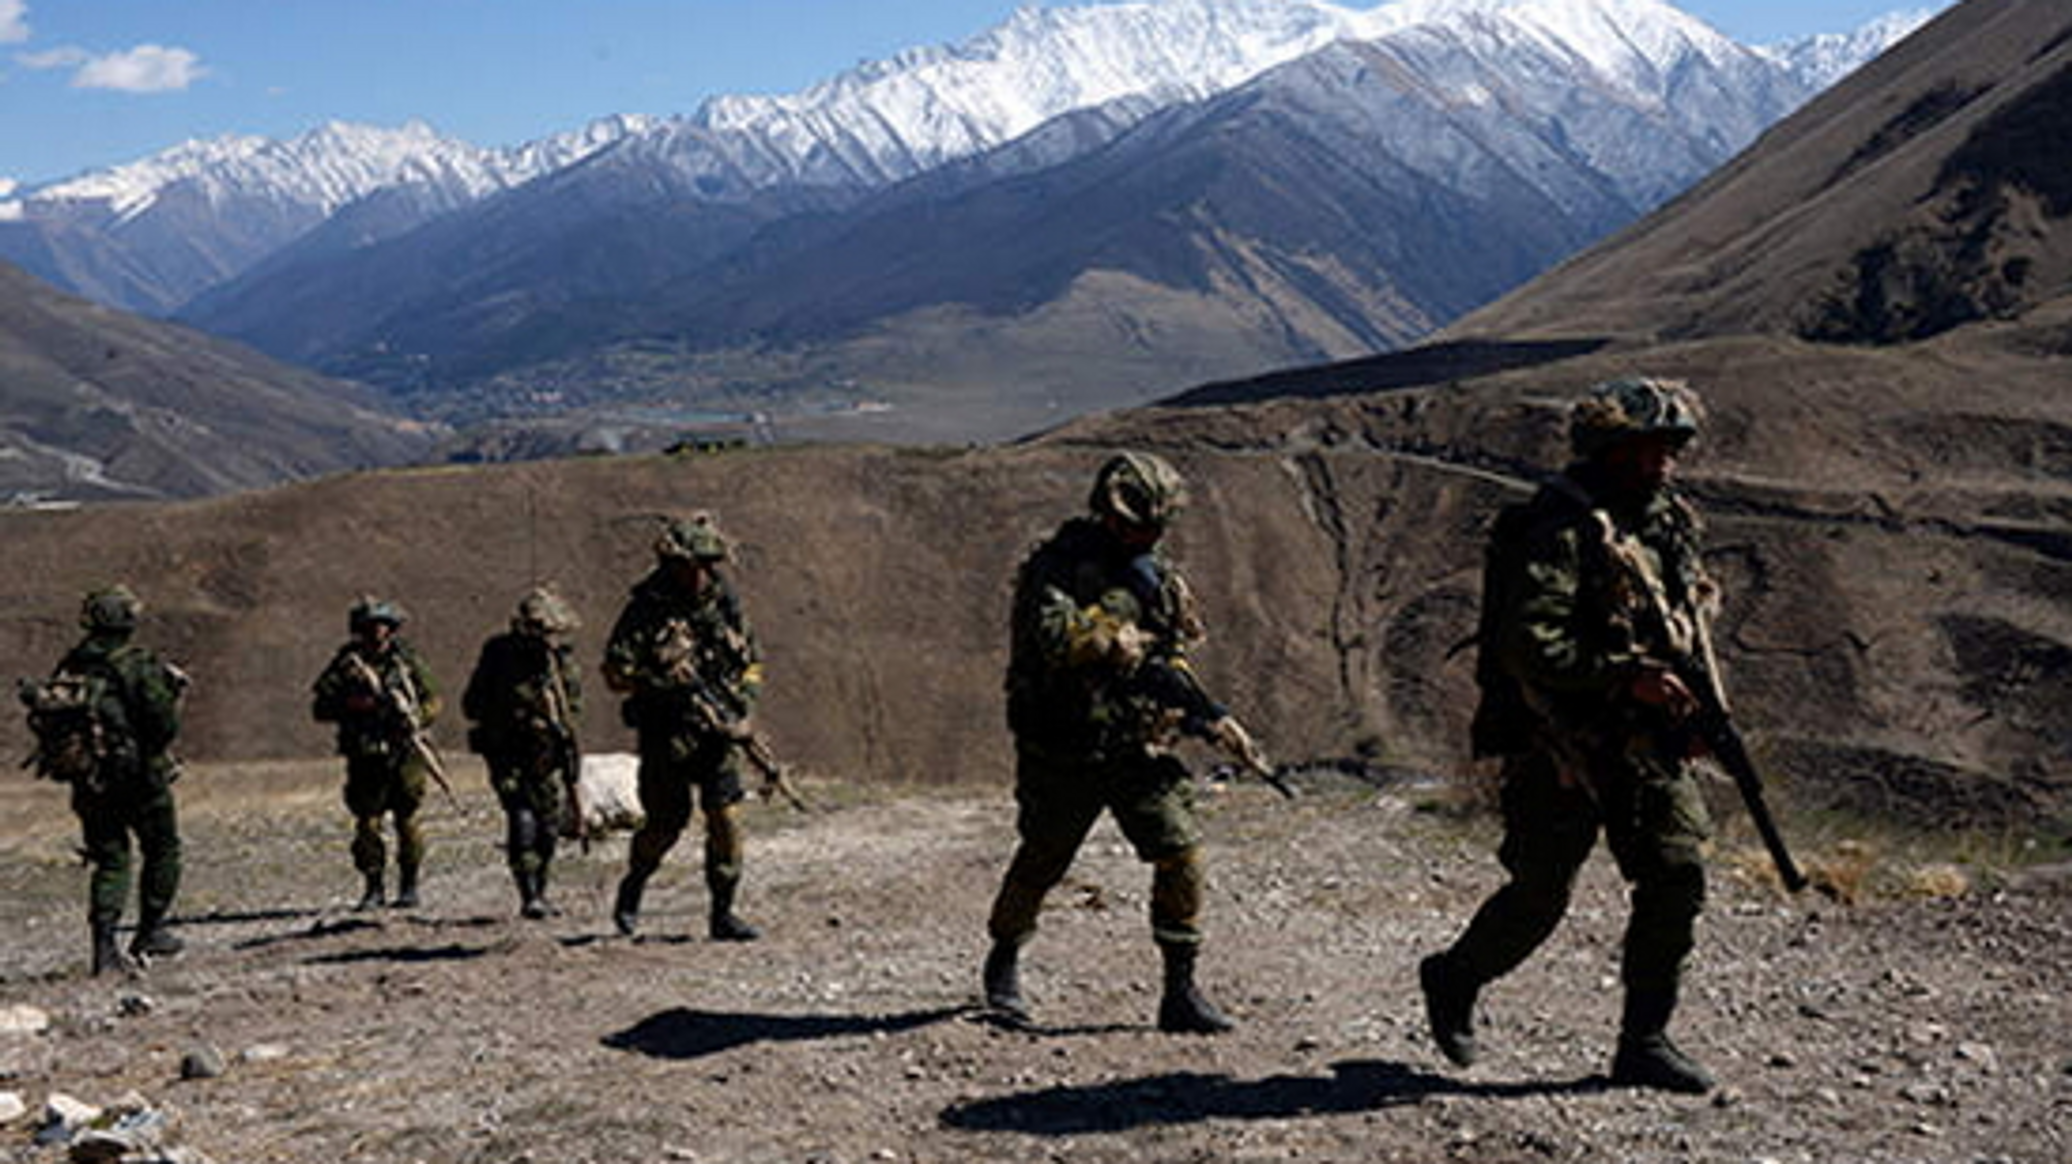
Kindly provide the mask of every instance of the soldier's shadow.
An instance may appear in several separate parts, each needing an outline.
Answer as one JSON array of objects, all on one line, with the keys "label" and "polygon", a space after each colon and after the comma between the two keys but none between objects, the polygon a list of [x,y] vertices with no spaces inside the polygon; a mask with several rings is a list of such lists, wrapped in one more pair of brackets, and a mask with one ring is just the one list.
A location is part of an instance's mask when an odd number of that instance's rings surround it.
[{"label": "soldier's shadow", "polygon": [[1062,1136],[1123,1132],[1146,1126],[1186,1124],[1216,1119],[1256,1120],[1367,1112],[1415,1103],[1428,1096],[1445,1095],[1501,1099],[1560,1094],[1585,1094],[1607,1089],[1608,1081],[1601,1075],[1566,1081],[1474,1082],[1458,1080],[1387,1061],[1346,1061],[1332,1064],[1330,1077],[1281,1075],[1249,1081],[1218,1074],[1177,1072],[1085,1086],[1060,1086],[958,1104],[943,1110],[942,1124],[959,1130]]},{"label": "soldier's shadow", "polygon": [[898,1033],[944,1021],[965,1012],[965,1007],[948,1007],[890,1015],[805,1015],[797,1016],[733,1013],[674,1008],[649,1016],[630,1028],[603,1037],[604,1046],[664,1059],[691,1060],[754,1043],[814,1040],[848,1036]]}]

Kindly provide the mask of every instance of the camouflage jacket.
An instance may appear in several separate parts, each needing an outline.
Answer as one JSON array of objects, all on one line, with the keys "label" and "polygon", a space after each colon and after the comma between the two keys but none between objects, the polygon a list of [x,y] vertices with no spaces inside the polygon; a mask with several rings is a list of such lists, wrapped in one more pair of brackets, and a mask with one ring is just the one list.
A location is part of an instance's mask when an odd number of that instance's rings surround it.
[{"label": "camouflage jacket", "polygon": [[[1024,561],[1017,576],[1011,618],[1010,656],[1005,682],[1009,726],[1022,746],[1065,755],[1124,757],[1168,740],[1185,718],[1206,723],[1224,713],[1193,685],[1186,652],[1203,633],[1185,581],[1160,550],[1137,551],[1121,543],[1095,519],[1084,517],[1070,519]],[[1105,649],[1117,627],[1132,625],[1150,636],[1144,662],[1128,671]],[[1153,674],[1180,675],[1191,692],[1175,693],[1148,681]]]},{"label": "camouflage jacket", "polygon": [[1590,748],[1648,727],[1652,713],[1631,701],[1626,690],[1643,658],[1665,659],[1691,651],[1690,630],[1714,590],[1700,561],[1701,525],[1694,511],[1670,489],[1638,501],[1618,498],[1588,466],[1576,466],[1529,501],[1501,513],[1491,534],[1485,569],[1478,677],[1483,695],[1473,731],[1477,755],[1508,755],[1549,742],[1549,733]]},{"label": "camouflage jacket", "polygon": [[562,734],[573,737],[580,716],[582,694],[571,646],[534,634],[509,631],[487,639],[461,699],[462,712],[478,726],[470,733],[471,748],[486,755],[532,750]]},{"label": "camouflage jacket", "polygon": [[178,765],[169,751],[180,730],[179,703],[186,682],[179,672],[125,634],[91,634],[65,655],[56,672],[107,677],[110,696],[95,712],[106,733],[101,785],[112,792],[140,776],[162,782],[169,779]]},{"label": "camouflage jacket", "polygon": [[623,714],[630,727],[693,734],[717,734],[693,705],[699,700],[723,722],[751,714],[763,680],[755,637],[727,580],[715,571],[703,592],[687,592],[658,569],[639,582],[614,626],[605,650],[602,671],[614,689],[628,692]]},{"label": "camouflage jacket", "polygon": [[[430,727],[443,706],[428,666],[406,640],[395,637],[386,653],[370,653],[357,639],[341,646],[313,685],[312,718],[337,724],[337,753],[349,757],[400,756],[408,751],[412,733]],[[356,711],[349,703],[355,694],[375,695],[374,707]],[[379,679],[380,691],[370,691],[361,663]]]}]

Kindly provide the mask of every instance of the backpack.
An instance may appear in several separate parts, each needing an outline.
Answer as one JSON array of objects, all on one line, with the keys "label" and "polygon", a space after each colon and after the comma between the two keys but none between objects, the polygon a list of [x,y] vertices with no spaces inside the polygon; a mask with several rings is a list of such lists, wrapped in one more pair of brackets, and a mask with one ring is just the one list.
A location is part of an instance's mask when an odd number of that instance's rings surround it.
[{"label": "backpack", "polygon": [[109,760],[124,749],[107,712],[111,703],[119,705],[119,696],[107,675],[61,671],[44,680],[22,679],[17,694],[27,709],[28,725],[36,744],[24,767],[32,767],[40,777],[85,788],[89,793],[104,790],[111,776]]},{"label": "backpack", "polygon": [[1484,550],[1481,594],[1476,635],[1460,645],[1477,647],[1475,678],[1480,696],[1470,729],[1471,750],[1477,758],[1516,754],[1535,734],[1539,721],[1518,681],[1501,666],[1498,647],[1503,631],[1501,622],[1512,606],[1510,591],[1523,567],[1524,551],[1540,530],[1555,522],[1587,510],[1588,500],[1560,484],[1546,484],[1529,499],[1504,506],[1493,520]]}]

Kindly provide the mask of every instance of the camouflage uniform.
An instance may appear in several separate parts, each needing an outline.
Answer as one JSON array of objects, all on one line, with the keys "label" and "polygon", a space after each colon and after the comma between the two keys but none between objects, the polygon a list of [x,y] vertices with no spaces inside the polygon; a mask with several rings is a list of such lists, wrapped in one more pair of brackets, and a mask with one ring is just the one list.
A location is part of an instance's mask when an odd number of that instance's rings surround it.
[{"label": "camouflage uniform", "polygon": [[1690,648],[1690,642],[1667,642],[1709,614],[1713,590],[1700,565],[1700,525],[1693,511],[1667,487],[1635,490],[1612,464],[1618,444],[1631,436],[1662,436],[1673,454],[1696,429],[1698,404],[1679,382],[1633,379],[1602,384],[1578,409],[1574,443],[1585,457],[1527,503],[1501,515],[1493,534],[1485,586],[1479,674],[1484,693],[1473,730],[1477,754],[1501,757],[1504,839],[1498,856],[1510,879],[1485,903],[1453,946],[1420,966],[1435,1035],[1456,1063],[1473,1061],[1472,1008],[1478,990],[1517,967],[1549,937],[1568,907],[1574,880],[1601,832],[1633,892],[1621,964],[1626,1006],[1614,1076],[1623,1081],[1702,1092],[1711,1080],[1667,1041],[1666,1030],[1706,890],[1701,848],[1709,830],[1707,811],[1672,710],[1639,702],[1632,690],[1640,672]]},{"label": "camouflage uniform", "polygon": [[183,944],[165,926],[181,880],[181,847],[172,785],[179,769],[169,750],[179,730],[179,702],[185,679],[148,649],[131,641],[142,606],[126,586],[89,594],[80,617],[88,635],[61,660],[57,673],[106,676],[113,697],[99,713],[108,737],[98,780],[73,782],[70,802],[82,825],[84,857],[90,865],[89,920],[93,936],[93,973],[119,968],[123,964],[113,936],[128,896],[132,835],[142,860],[139,894],[139,923],[129,953],[145,957],[176,954]]},{"label": "camouflage uniform", "polygon": [[[383,905],[386,849],[381,830],[383,816],[392,816],[397,843],[398,891],[392,904],[406,908],[417,906],[419,876],[426,849],[418,814],[426,795],[428,770],[425,759],[411,743],[412,732],[430,728],[442,706],[430,669],[409,643],[395,634],[405,618],[400,609],[388,602],[363,600],[354,606],[348,621],[355,638],[340,647],[313,685],[312,718],[337,724],[337,750],[347,761],[344,801],[356,823],[351,855],[365,885],[359,907],[368,910]],[[409,723],[397,708],[398,701],[417,708],[417,723]],[[379,680],[380,691],[371,690],[362,665]],[[377,624],[390,628],[385,638],[376,633]]]},{"label": "camouflage uniform", "polygon": [[722,940],[749,940],[759,935],[732,912],[742,873],[743,841],[738,809],[743,796],[739,734],[753,710],[761,685],[761,667],[755,639],[730,583],[717,569],[728,557],[725,541],[708,514],[670,523],[656,543],[657,567],[636,585],[611,633],[601,669],[609,687],[625,695],[624,721],[637,732],[640,763],[638,786],[645,820],[631,842],[628,869],[619,886],[613,919],[622,933],[633,934],[645,885],[690,822],[694,789],[705,819],[704,873],[710,894],[710,934]]},{"label": "camouflage uniform", "polygon": [[1185,765],[1166,748],[1185,717],[1198,734],[1226,718],[1224,709],[1205,700],[1183,710],[1141,681],[1157,667],[1185,673],[1187,647],[1201,636],[1184,581],[1155,543],[1185,495],[1178,473],[1158,457],[1125,453],[1104,465],[1091,498],[1092,515],[1068,520],[1022,564],[1016,582],[1006,683],[1009,725],[1015,737],[1018,845],[991,910],[987,928],[993,944],[984,975],[988,1004],[1009,1021],[1028,1022],[1016,979],[1018,950],[1036,931],[1043,898],[1061,880],[1102,810],[1110,812],[1140,858],[1154,867],[1149,921],[1167,965],[1167,991],[1161,1005],[1161,1027],[1171,1030],[1218,1032],[1231,1024],[1193,988],[1204,884],[1193,782]]},{"label": "camouflage uniform", "polygon": [[572,649],[564,637],[578,626],[573,611],[553,592],[540,587],[525,597],[507,631],[486,641],[462,698],[463,712],[476,725],[469,733],[470,747],[485,758],[491,783],[507,816],[506,851],[525,917],[540,918],[554,913],[544,893],[570,790],[579,776],[580,752],[574,732],[581,708],[581,691]]}]

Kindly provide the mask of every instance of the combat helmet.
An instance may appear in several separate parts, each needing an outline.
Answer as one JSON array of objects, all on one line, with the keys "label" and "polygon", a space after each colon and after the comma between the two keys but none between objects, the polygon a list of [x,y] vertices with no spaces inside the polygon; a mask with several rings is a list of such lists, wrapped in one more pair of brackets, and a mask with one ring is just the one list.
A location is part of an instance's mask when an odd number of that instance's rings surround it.
[{"label": "combat helmet", "polygon": [[117,584],[90,592],[83,598],[79,618],[80,626],[91,632],[129,632],[135,630],[142,611],[142,603],[138,596],[124,584]]},{"label": "combat helmet", "polygon": [[709,512],[700,511],[683,518],[669,520],[655,542],[654,549],[659,558],[710,563],[724,561],[729,557],[728,543]]},{"label": "combat helmet", "polygon": [[1573,407],[1570,418],[1570,442],[1575,455],[1590,460],[1632,437],[1667,433],[1681,442],[1694,437],[1703,418],[1703,405],[1685,380],[1644,376],[1629,376],[1598,383]]},{"label": "combat helmet", "polygon": [[350,609],[348,618],[349,630],[356,635],[365,627],[377,623],[385,623],[393,628],[401,626],[407,619],[407,615],[399,604],[369,595],[362,595]]},{"label": "combat helmet", "polygon": [[580,620],[573,607],[549,586],[536,586],[526,594],[519,604],[512,620],[513,629],[522,633],[531,633],[547,636],[571,633],[580,626]]},{"label": "combat helmet", "polygon": [[1134,527],[1164,528],[1188,501],[1185,480],[1170,463],[1154,454],[1131,452],[1116,455],[1104,464],[1097,474],[1087,503],[1094,515],[1114,518]]}]

